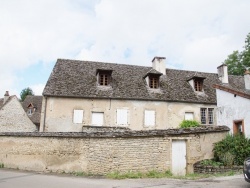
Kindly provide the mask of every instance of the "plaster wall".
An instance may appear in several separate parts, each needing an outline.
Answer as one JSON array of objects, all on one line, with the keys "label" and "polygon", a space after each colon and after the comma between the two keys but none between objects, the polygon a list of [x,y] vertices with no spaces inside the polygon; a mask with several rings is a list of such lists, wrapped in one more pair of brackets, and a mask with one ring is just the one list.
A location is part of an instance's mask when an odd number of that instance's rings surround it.
[{"label": "plaster wall", "polygon": [[[195,120],[200,121],[200,107],[216,107],[213,105],[207,105],[187,103],[175,103],[156,101],[123,100],[105,99],[90,99],[70,98],[48,97],[47,99],[43,98],[43,103],[41,117],[41,122],[40,131],[57,132],[78,132],[82,131],[82,126],[87,126],[91,125],[92,112],[104,112],[104,126],[118,126],[116,120],[116,109],[128,109],[128,123],[127,127],[133,130],[141,130],[160,129],[177,128],[182,120],[183,120],[186,112],[194,112]],[[144,126],[144,116],[145,110],[151,110],[155,111],[155,126]],[[73,123],[73,117],[74,109],[79,110],[83,110],[83,119],[82,123],[77,124]]]},{"label": "plaster wall", "polygon": [[244,120],[244,126],[245,136],[250,137],[250,100],[230,93],[220,90],[216,89],[217,99],[217,107],[218,105],[217,113],[217,117],[218,119],[217,124],[221,125],[225,125],[229,127],[230,128],[230,132],[233,133],[233,121],[238,120]]},{"label": "plaster wall", "polygon": [[26,113],[23,109],[20,103],[17,98],[18,97],[12,97],[0,110],[0,132],[32,132],[36,131],[36,127],[28,117]]}]

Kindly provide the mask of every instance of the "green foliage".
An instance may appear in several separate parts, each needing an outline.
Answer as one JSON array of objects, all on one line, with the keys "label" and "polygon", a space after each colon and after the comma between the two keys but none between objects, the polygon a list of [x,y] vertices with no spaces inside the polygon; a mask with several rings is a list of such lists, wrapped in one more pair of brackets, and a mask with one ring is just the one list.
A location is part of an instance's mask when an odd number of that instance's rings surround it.
[{"label": "green foliage", "polygon": [[194,120],[183,120],[180,125],[181,128],[185,128],[196,127],[200,126],[199,122],[198,122]]},{"label": "green foliage", "polygon": [[2,163],[0,163],[0,168],[4,168],[4,164]]},{"label": "green foliage", "polygon": [[207,159],[202,161],[199,163],[203,166],[221,166],[224,164],[222,163],[211,159]]},{"label": "green foliage", "polygon": [[250,33],[249,33],[246,38],[245,41],[245,45],[243,51],[239,52],[240,51],[235,51],[227,57],[227,59],[223,62],[228,65],[228,70],[229,74],[236,75],[244,75],[245,70],[249,68],[250,66]]},{"label": "green foliage", "polygon": [[[245,158],[250,156],[250,141],[249,139],[244,137],[244,135],[234,135],[236,136],[231,135],[227,135],[223,140],[217,143],[215,143],[214,150],[213,148],[215,160],[223,163],[227,163],[225,165],[243,165],[244,160]],[[232,163],[233,160],[233,164]]]},{"label": "green foliage", "polygon": [[34,94],[31,88],[28,87],[28,88],[23,89],[20,94],[21,101],[24,101],[27,95],[34,95]]}]

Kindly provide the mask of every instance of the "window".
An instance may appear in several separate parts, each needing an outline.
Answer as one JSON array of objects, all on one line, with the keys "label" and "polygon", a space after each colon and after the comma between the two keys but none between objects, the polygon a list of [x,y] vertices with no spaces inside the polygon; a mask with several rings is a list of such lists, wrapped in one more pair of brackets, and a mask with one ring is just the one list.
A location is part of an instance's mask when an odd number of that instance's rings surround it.
[{"label": "window", "polygon": [[92,125],[95,126],[102,126],[104,121],[103,122],[104,113],[102,112],[92,112]]},{"label": "window", "polygon": [[239,134],[244,135],[244,121],[242,120],[237,120],[233,122],[233,132],[234,136],[235,134]]},{"label": "window", "polygon": [[201,108],[200,113],[201,120],[201,124],[210,124],[210,125],[214,123],[214,109],[212,108]]},{"label": "window", "polygon": [[185,112],[185,120],[194,120],[194,113],[192,112]]},{"label": "window", "polygon": [[109,75],[105,74],[100,74],[99,77],[99,84],[103,86],[105,86],[109,85]]},{"label": "window", "polygon": [[195,91],[202,91],[203,89],[202,85],[203,87],[203,80],[199,79],[195,79],[194,81],[194,85]]},{"label": "window", "polygon": [[101,86],[109,86],[111,82],[111,78],[112,70],[97,70],[97,74],[98,84]]},{"label": "window", "polygon": [[144,121],[145,126],[155,126],[155,111],[151,110],[145,110]]},{"label": "window", "polygon": [[157,76],[149,76],[149,87],[155,89],[159,87],[159,77]]},{"label": "window", "polygon": [[73,123],[77,124],[78,123],[82,123],[83,119],[83,110],[74,110],[73,121]]},{"label": "window", "polygon": [[32,115],[33,111],[32,112],[32,108],[29,108],[27,113],[29,114],[27,115]]},{"label": "window", "polygon": [[128,110],[126,109],[117,109],[117,120],[116,118],[117,125],[128,125]]}]

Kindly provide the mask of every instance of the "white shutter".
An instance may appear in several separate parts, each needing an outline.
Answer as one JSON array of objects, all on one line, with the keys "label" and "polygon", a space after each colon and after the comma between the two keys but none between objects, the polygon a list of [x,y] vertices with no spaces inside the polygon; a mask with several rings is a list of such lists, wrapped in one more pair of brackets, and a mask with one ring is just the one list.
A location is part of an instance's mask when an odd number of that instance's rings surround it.
[{"label": "white shutter", "polygon": [[73,121],[75,123],[82,123],[83,119],[83,110],[74,110],[74,114]]},{"label": "white shutter", "polygon": [[104,113],[102,112],[92,112],[92,125],[95,126],[102,126],[103,124],[103,119]]},{"label": "white shutter", "polygon": [[193,112],[186,112],[185,115],[185,120],[194,120],[194,116]]},{"label": "white shutter", "polygon": [[128,123],[128,110],[126,109],[117,109],[117,125],[127,125]]},{"label": "white shutter", "polygon": [[145,126],[155,126],[155,111],[149,110],[145,110],[145,114],[144,118]]}]

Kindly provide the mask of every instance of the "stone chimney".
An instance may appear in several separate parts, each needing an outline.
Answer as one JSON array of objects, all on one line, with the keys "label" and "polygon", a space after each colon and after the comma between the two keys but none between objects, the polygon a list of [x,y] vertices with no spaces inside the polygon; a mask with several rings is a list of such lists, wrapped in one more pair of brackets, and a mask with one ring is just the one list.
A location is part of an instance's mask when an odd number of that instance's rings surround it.
[{"label": "stone chimney", "polygon": [[250,90],[250,71],[248,70],[246,70],[244,75],[245,89]]},{"label": "stone chimney", "polygon": [[165,60],[167,58],[163,57],[154,57],[152,61],[152,65],[153,69],[158,70],[156,71],[163,73],[161,74],[166,75],[166,71]]},{"label": "stone chimney", "polygon": [[221,82],[225,84],[228,84],[228,69],[226,64],[223,64],[218,67],[217,68],[218,75]]},{"label": "stone chimney", "polygon": [[6,91],[4,97],[4,105],[6,103],[9,98],[9,91]]}]

